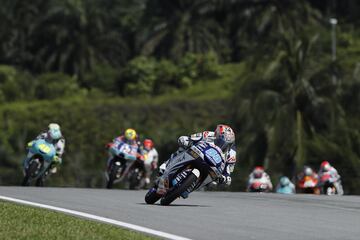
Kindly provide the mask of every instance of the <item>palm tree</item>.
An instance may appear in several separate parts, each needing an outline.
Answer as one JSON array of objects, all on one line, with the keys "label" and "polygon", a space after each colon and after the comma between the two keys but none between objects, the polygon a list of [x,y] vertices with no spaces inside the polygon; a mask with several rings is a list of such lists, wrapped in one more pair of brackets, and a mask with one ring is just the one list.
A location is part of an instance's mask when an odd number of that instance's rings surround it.
[{"label": "palm tree", "polygon": [[33,61],[33,55],[29,48],[33,42],[32,35],[37,22],[41,15],[44,9],[46,9],[48,5],[48,1],[44,0],[27,1],[15,0],[3,0],[1,4],[0,15],[0,62],[4,64],[15,65],[25,67]]},{"label": "palm tree", "polygon": [[[252,67],[251,72],[241,84],[237,97],[238,106],[237,113],[238,125],[242,127],[241,132],[248,143],[248,147],[245,147],[245,154],[254,156],[251,152],[263,152],[262,159],[252,159],[249,164],[259,163],[278,171],[283,171],[295,173],[296,167],[300,168],[306,160],[307,140],[315,136],[330,132],[341,118],[339,111],[341,106],[334,96],[336,86],[331,83],[329,73],[324,69],[310,69],[312,63],[311,54],[312,47],[316,41],[316,36],[309,41],[306,36],[302,37],[298,35],[284,35],[281,43],[274,47],[277,53],[270,62],[268,59],[257,61],[256,65]],[[326,84],[327,90],[323,92],[317,78],[329,79]],[[263,144],[254,144],[261,136]]]},{"label": "palm tree", "polygon": [[[264,0],[248,1],[234,0],[232,1],[227,1],[223,4],[226,15],[222,24],[226,29],[233,55],[232,58],[236,61],[241,60],[245,57],[249,56],[254,56],[255,58],[262,57],[263,53],[270,52],[273,47],[274,42],[281,41],[282,36],[290,32],[294,33],[299,31],[310,24],[316,25],[321,20],[321,16],[319,12],[311,8],[309,4],[305,1],[279,0]],[[254,53],[260,53],[260,55],[254,55]]]},{"label": "palm tree", "polygon": [[175,0],[171,1],[163,0],[148,0],[143,18],[141,33],[138,37],[139,47],[139,51],[143,54],[154,54],[159,57],[169,57],[173,59],[177,59],[185,54],[186,52],[201,53],[213,50],[217,52],[221,52],[222,48],[226,48],[226,41],[224,37],[222,28],[213,16],[214,11],[216,11],[217,1],[211,0],[200,0],[196,1],[188,0]]},{"label": "palm tree", "polygon": [[37,63],[35,67],[41,71],[62,71],[71,74],[75,74],[81,78],[85,72],[91,70],[95,64],[100,63],[118,66],[125,62],[128,57],[128,47],[121,34],[120,24],[120,20],[111,12],[113,7],[110,3],[116,4],[116,1],[110,1],[103,5],[101,1],[91,0],[86,1],[78,0],[54,0],[37,25],[35,31],[36,33],[34,37],[38,40],[32,47],[32,51],[36,53]]}]

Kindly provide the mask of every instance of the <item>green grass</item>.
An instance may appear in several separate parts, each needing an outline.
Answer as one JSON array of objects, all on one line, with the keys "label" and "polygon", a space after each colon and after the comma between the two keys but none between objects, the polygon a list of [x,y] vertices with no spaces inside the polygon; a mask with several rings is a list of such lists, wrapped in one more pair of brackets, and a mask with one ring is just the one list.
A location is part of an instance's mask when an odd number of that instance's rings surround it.
[{"label": "green grass", "polygon": [[20,205],[2,201],[0,201],[0,239],[4,240],[9,239],[13,240],[30,239],[57,239],[55,240],[80,239],[88,240],[95,239],[119,239],[124,240],[129,239],[137,239],[141,240],[148,239],[157,239],[139,233],[123,229],[106,224],[85,220],[75,217],[47,210]]}]

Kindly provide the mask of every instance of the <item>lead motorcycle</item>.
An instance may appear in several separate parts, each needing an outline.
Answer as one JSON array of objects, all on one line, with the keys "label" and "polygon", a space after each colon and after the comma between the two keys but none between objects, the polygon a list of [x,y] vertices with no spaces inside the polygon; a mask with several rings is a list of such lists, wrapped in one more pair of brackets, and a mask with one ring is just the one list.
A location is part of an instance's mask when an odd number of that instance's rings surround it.
[{"label": "lead motorcycle", "polygon": [[24,178],[22,182],[22,186],[30,186],[31,182],[36,181],[36,186],[43,186],[43,182],[45,177],[49,174],[49,170],[53,160],[56,154],[56,151],[54,146],[43,139],[39,139],[32,142],[29,148],[29,154],[32,154],[32,157],[28,160],[28,162],[24,168],[24,172],[25,174]]},{"label": "lead motorcycle", "polygon": [[148,191],[145,197],[145,202],[148,204],[153,204],[159,200],[161,205],[168,205],[170,204],[179,197],[187,198],[189,194],[200,187],[205,182],[209,182],[218,180],[221,177],[225,167],[225,162],[223,154],[220,148],[211,143],[204,142],[200,142],[186,150],[177,154],[178,155],[173,156],[165,170],[168,174],[169,188],[166,194],[162,196],[157,194],[158,180],[156,181],[154,186]]}]

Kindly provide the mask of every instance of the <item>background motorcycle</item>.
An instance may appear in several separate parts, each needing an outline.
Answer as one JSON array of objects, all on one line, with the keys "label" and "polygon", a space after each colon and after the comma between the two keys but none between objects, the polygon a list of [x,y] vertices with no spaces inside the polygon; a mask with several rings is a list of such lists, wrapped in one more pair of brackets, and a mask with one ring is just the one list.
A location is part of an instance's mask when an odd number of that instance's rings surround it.
[{"label": "background motorcycle", "polygon": [[38,139],[33,142],[29,149],[29,153],[34,154],[28,161],[27,167],[24,169],[25,175],[21,186],[29,186],[33,180],[36,180],[36,186],[43,186],[43,181],[45,177],[49,174],[49,169],[56,154],[56,151],[53,145],[47,142],[43,139]]},{"label": "background motorcycle", "polygon": [[166,171],[170,173],[168,177],[169,183],[169,188],[167,192],[164,196],[160,196],[156,193],[157,189],[157,180],[154,187],[149,190],[145,197],[145,202],[148,204],[153,204],[161,198],[160,203],[162,205],[168,205],[173,202],[176,198],[180,197],[187,198],[188,194],[205,184],[216,180],[221,177],[225,167],[225,162],[221,150],[217,147],[215,145],[204,142],[200,142],[187,150],[176,155],[170,161]]},{"label": "background motorcycle", "polygon": [[318,187],[318,179],[314,177],[310,176],[306,176],[299,180],[297,187],[298,185],[298,191],[301,193],[320,194],[320,190]]},{"label": "background motorcycle", "polygon": [[269,186],[266,179],[261,178],[259,179],[254,179],[250,186],[248,190],[250,192],[268,192],[270,191]]},{"label": "background motorcycle", "polygon": [[132,151],[132,146],[126,143],[123,143],[117,146],[111,146],[109,149],[110,151],[113,155],[114,156],[109,165],[106,175],[107,178],[107,182],[106,187],[109,189],[113,188],[113,184],[118,182],[122,180],[123,178],[122,176],[126,168],[128,160],[129,161],[135,161],[137,158],[137,156],[130,154],[134,151]]},{"label": "background motorcycle", "polygon": [[333,195],[338,194],[335,185],[336,181],[337,183],[337,178],[335,178],[329,173],[325,173],[320,177],[319,186],[322,194],[331,195]]}]

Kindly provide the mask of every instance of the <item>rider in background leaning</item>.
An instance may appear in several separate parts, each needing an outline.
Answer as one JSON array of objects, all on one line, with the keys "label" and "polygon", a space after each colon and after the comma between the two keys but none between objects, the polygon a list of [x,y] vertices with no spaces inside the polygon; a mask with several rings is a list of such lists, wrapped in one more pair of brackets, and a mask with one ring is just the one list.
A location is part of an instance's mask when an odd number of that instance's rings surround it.
[{"label": "rider in background leaning", "polygon": [[[50,123],[48,126],[48,130],[39,134],[36,138],[36,139],[28,143],[28,148],[32,146],[33,141],[40,139],[43,139],[49,143],[53,144],[56,151],[56,154],[52,162],[52,164],[50,168],[50,172],[52,173],[56,173],[57,171],[57,166],[61,164],[62,162],[62,156],[64,152],[65,146],[65,139],[62,135],[61,130],[59,124],[55,123]],[[28,166],[28,162],[31,158],[33,155],[30,151],[24,161],[24,168],[25,170]]]},{"label": "rider in background leaning", "polygon": [[336,169],[327,161],[323,161],[320,166],[318,173],[319,180],[320,178],[321,180],[321,176],[327,173],[331,175],[332,178],[336,179],[336,183],[335,181],[334,186],[336,189],[338,194],[341,195],[343,194],[343,189],[340,178],[341,178]]},{"label": "rider in background leaning", "polygon": [[297,177],[298,179],[298,181],[303,180],[306,176],[311,177],[314,179],[318,179],[318,175],[314,172],[312,168],[306,165],[302,168],[304,169],[299,173]]},{"label": "rider in background leaning", "polygon": [[[166,167],[173,157],[182,152],[186,150],[193,145],[201,141],[212,143],[219,147],[223,151],[225,158],[226,163],[222,178],[219,179],[219,183],[223,183],[229,185],[231,184],[231,178],[230,174],[233,172],[236,161],[235,133],[230,127],[226,125],[221,124],[216,127],[215,131],[206,131],[199,133],[193,134],[189,136],[182,136],[178,138],[179,149],[172,155],[170,159],[161,165],[159,171],[161,175],[165,172]],[[159,179],[157,194],[161,195],[165,194],[168,188],[167,183],[167,177],[163,175]]]},{"label": "rider in background leaning", "polygon": [[279,182],[276,187],[276,193],[287,194],[295,194],[296,192],[295,185],[291,182],[289,178],[285,176],[282,176],[279,181]]},{"label": "rider in background leaning", "polygon": [[143,141],[142,148],[142,153],[144,157],[145,175],[145,184],[149,184],[150,182],[150,178],[154,169],[156,169],[158,164],[158,153],[156,149],[154,148],[154,144],[152,140],[150,139],[146,139]]},{"label": "rider in background leaning", "polygon": [[[130,147],[126,153],[126,154],[136,156],[142,153],[140,149],[139,144],[137,141],[138,136],[135,130],[131,128],[129,128],[125,130],[124,134],[117,137],[113,139],[113,142],[107,144],[107,148],[109,149],[109,157],[107,163],[107,168],[111,167],[112,161],[116,156],[117,152],[113,150],[115,149],[119,149],[124,144],[128,144]],[[125,168],[122,169],[125,170]]]}]

